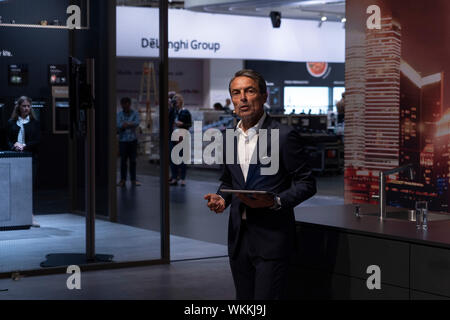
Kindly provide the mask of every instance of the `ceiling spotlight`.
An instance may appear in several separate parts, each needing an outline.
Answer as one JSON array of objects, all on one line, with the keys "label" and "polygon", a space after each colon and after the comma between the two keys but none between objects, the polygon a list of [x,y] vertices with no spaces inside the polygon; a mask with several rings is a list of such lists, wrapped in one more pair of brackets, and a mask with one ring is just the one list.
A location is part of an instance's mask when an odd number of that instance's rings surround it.
[{"label": "ceiling spotlight", "polygon": [[281,24],[281,13],[276,11],[272,11],[271,13],[270,11],[270,16],[273,28],[279,28]]},{"label": "ceiling spotlight", "polygon": [[346,23],[346,21],[347,21],[345,17],[341,19],[341,23]]},{"label": "ceiling spotlight", "polygon": [[320,29],[322,25],[326,20],[327,22],[327,17],[325,16],[321,16],[321,18],[319,22],[318,26]]}]

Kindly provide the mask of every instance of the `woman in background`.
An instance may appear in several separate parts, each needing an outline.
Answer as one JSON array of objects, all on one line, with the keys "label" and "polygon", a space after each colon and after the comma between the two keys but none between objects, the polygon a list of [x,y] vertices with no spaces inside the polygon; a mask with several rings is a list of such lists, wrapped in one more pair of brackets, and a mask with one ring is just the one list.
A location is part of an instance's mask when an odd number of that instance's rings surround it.
[{"label": "woman in background", "polygon": [[[40,142],[40,126],[39,122],[35,117],[32,111],[32,100],[28,97],[22,96],[17,101],[7,126],[8,146],[11,151],[22,152],[28,152],[32,153],[32,172],[33,190],[35,187],[36,168],[38,147]],[[36,227],[40,226],[35,220],[33,215],[32,227]]]}]

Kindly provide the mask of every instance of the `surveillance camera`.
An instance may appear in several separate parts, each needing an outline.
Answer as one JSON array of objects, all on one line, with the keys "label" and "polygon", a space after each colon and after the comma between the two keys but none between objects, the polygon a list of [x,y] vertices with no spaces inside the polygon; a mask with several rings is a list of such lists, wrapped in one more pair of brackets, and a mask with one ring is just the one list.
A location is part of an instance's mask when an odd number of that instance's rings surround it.
[{"label": "surveillance camera", "polygon": [[279,28],[281,24],[281,13],[276,11],[272,11],[271,13],[270,11],[270,16],[272,23],[273,28]]}]

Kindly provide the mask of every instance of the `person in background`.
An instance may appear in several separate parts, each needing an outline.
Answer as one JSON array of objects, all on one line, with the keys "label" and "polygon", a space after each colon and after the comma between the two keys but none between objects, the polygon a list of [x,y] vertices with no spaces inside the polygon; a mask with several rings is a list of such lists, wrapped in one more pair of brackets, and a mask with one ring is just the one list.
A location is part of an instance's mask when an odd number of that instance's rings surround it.
[{"label": "person in background", "polygon": [[173,132],[176,128],[175,124],[175,120],[176,120],[178,115],[177,102],[175,98],[176,94],[176,92],[171,91],[173,92],[169,92],[169,117],[168,115],[169,121],[169,164],[171,169],[171,176],[169,180],[169,185],[176,185],[177,183],[177,175],[173,176],[172,173],[174,170],[172,169],[175,165],[172,160],[172,159],[171,155],[173,147],[177,144],[175,142],[171,140],[171,137]]},{"label": "person in background", "polygon": [[129,158],[129,168],[130,178],[132,186],[141,186],[141,182],[137,181],[136,176],[137,139],[136,130],[140,122],[139,113],[131,109],[131,99],[128,97],[123,97],[120,102],[123,110],[118,113],[117,120],[117,126],[119,137],[119,146],[121,162],[121,179],[117,185],[121,187],[125,187],[127,176],[127,162]]},{"label": "person in background", "polygon": [[336,117],[334,113],[331,113],[330,116],[330,125],[331,127],[335,127],[336,123]]},{"label": "person in background", "polygon": [[171,141],[170,138],[175,126],[174,124],[177,116],[177,111],[178,113],[175,103],[176,105],[176,102],[174,98],[176,94],[177,93],[172,91],[170,92],[169,93],[169,141]]},{"label": "person in background", "polygon": [[[177,116],[174,123],[176,128],[184,129],[189,130],[192,125],[192,117],[190,112],[184,106],[184,100],[181,94],[176,94],[173,99],[175,101],[175,105],[178,111]],[[171,172],[172,178],[169,184],[173,186],[178,184],[179,179],[181,186],[185,187],[185,182],[187,167],[184,162],[178,165],[171,162]],[[183,155],[180,153],[181,157]],[[177,142],[173,143],[176,144]]]},{"label": "person in background", "polygon": [[213,107],[215,111],[224,111],[224,110],[223,106],[219,103],[217,103],[219,102],[215,103]]},{"label": "person in background", "polygon": [[[32,173],[33,189],[36,189],[36,174],[38,149],[41,137],[39,121],[35,117],[32,110],[32,101],[29,97],[23,96],[18,99],[16,103],[7,127],[7,134],[8,146],[11,151],[20,152],[28,152],[32,153]],[[41,227],[36,221],[33,214],[32,225],[34,227]],[[33,197],[34,200],[37,197]]]},{"label": "person in background", "polygon": [[234,109],[233,105],[231,104],[231,100],[228,98],[227,98],[224,106],[223,107],[223,111],[224,109],[225,113],[233,113]]},{"label": "person in background", "polygon": [[344,93],[343,91],[341,100],[336,103],[337,111],[338,115],[337,120],[338,124],[342,123],[344,122],[345,114],[345,91]]}]

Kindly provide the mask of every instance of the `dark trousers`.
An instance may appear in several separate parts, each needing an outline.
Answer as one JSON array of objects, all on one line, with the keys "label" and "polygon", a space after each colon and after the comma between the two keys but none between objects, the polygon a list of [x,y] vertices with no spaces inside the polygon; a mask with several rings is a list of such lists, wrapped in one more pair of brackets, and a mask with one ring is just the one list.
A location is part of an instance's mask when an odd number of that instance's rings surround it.
[{"label": "dark trousers", "polygon": [[278,300],[286,298],[286,285],[289,263],[289,258],[282,259],[266,260],[253,254],[254,250],[249,246],[248,237],[248,232],[243,225],[239,247],[236,256],[230,259],[230,264],[233,278],[236,290],[236,300]]},{"label": "dark trousers", "polygon": [[178,181],[178,178],[182,180],[185,180],[186,176],[186,164],[184,163],[178,164],[180,165],[176,165],[173,163],[170,164],[171,170],[171,175],[172,179],[177,179]]},{"label": "dark trousers", "polygon": [[[178,180],[178,178],[182,180],[185,180],[186,176],[187,167],[185,163],[182,163],[178,165],[174,164],[171,156],[173,147],[177,144],[177,142],[169,141],[170,156],[170,158],[171,179]],[[183,155],[183,151],[181,151],[180,154],[181,158]]]},{"label": "dark trousers", "polygon": [[130,181],[136,181],[136,168],[137,146],[137,140],[129,142],[120,142],[119,147],[121,162],[121,180],[126,181],[127,177],[127,162],[129,159],[129,165]]}]

